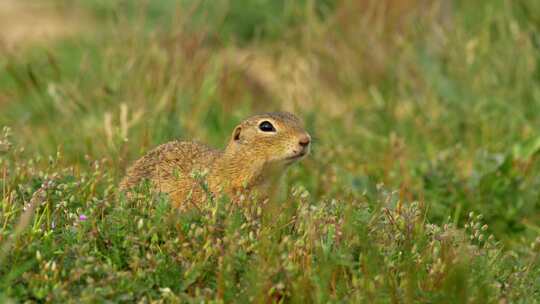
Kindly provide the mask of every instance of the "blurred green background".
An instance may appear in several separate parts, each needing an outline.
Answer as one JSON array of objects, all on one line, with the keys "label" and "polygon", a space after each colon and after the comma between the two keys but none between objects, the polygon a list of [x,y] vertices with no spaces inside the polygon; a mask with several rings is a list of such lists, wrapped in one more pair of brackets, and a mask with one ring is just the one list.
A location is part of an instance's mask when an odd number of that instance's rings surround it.
[{"label": "blurred green background", "polygon": [[281,110],[291,111],[302,117],[314,139],[313,154],[287,174],[289,189],[299,185],[308,189],[313,200],[348,199],[349,195],[375,198],[381,185],[396,192],[402,202],[418,201],[429,222],[437,224],[451,223],[461,226],[467,223],[469,213],[481,214],[490,231],[506,250],[534,251],[540,232],[540,1],[528,0],[431,1],[411,0],[357,1],[343,0],[256,0],[252,1],[210,0],[157,1],[61,0],[30,1],[4,0],[0,5],[0,126],[10,126],[18,161],[38,156],[61,155],[61,167],[74,167],[79,172],[92,171],[91,160],[101,159],[112,176],[111,185],[119,180],[129,163],[156,145],[174,139],[196,139],[223,148],[235,124],[252,113]]}]

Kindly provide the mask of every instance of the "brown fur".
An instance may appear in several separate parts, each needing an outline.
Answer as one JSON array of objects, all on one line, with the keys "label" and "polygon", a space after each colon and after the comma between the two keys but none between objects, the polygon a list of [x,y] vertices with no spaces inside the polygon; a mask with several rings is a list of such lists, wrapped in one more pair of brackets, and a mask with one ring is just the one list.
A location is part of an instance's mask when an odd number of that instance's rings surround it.
[{"label": "brown fur", "polygon": [[[152,187],[156,190],[168,194],[176,206],[187,206],[187,203],[199,203],[207,198],[208,194],[215,196],[222,193],[234,199],[237,195],[248,192],[254,192],[261,196],[268,196],[269,191],[288,166],[308,154],[310,138],[308,134],[304,129],[300,120],[292,114],[283,112],[276,112],[253,116],[245,120],[236,127],[224,151],[217,150],[200,143],[183,141],[173,141],[159,146],[135,162],[128,170],[126,176],[121,183],[121,189],[126,191],[135,186],[145,179],[150,180]],[[264,132],[259,129],[259,124],[263,121],[269,121],[275,128],[277,132]],[[200,171],[205,178],[197,178],[195,174]],[[304,148],[300,143],[304,142]],[[207,184],[207,190],[203,185]]]}]

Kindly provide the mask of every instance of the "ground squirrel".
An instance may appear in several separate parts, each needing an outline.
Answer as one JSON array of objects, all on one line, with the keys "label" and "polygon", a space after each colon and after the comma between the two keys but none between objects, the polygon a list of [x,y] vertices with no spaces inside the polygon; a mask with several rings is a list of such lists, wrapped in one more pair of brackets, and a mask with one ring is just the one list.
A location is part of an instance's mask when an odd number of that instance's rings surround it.
[{"label": "ground squirrel", "polygon": [[[145,179],[149,180],[154,189],[168,194],[175,206],[185,206],[187,202],[198,203],[206,199],[208,194],[214,196],[221,193],[233,198],[247,190],[267,197],[275,183],[289,165],[303,158],[309,153],[311,137],[304,129],[301,121],[294,114],[283,112],[276,112],[252,116],[248,118],[235,127],[231,137],[224,151],[218,150],[196,142],[182,141],[173,141],[160,145],[138,160],[129,168],[120,186],[125,192]],[[206,176],[201,179],[194,176],[194,172],[206,172]]]}]

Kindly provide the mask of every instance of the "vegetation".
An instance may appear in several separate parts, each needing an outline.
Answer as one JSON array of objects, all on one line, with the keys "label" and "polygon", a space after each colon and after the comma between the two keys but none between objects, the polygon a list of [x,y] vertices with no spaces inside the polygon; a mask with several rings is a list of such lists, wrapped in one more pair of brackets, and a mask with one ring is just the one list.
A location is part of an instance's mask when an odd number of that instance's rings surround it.
[{"label": "vegetation", "polygon": [[[46,0],[60,16],[77,12],[87,17],[77,32],[48,43],[0,46],[0,126],[5,126],[0,139],[0,302],[244,302],[537,303],[540,298],[540,58],[540,5],[532,0],[457,1],[322,1],[223,1],[78,1]],[[129,163],[156,145],[175,138],[197,139],[222,148],[236,123],[253,112],[288,110],[302,116],[315,140],[312,156],[289,170],[282,199],[231,203],[224,199],[208,202],[184,214],[170,207],[167,197],[141,188],[140,195],[129,199],[118,193],[117,184]]]}]

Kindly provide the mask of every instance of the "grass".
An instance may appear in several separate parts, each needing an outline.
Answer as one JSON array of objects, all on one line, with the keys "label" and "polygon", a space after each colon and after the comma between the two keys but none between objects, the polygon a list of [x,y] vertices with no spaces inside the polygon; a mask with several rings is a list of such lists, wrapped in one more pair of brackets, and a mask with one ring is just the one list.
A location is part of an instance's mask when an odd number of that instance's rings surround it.
[{"label": "grass", "polygon": [[[450,5],[420,1],[259,1],[244,5],[234,1],[183,1],[152,1],[136,7],[128,1],[53,1],[59,10],[84,9],[95,22],[93,27],[60,42],[19,49],[0,49],[0,126],[6,126],[0,141],[0,294],[1,301],[68,302],[361,302],[536,303],[540,297],[540,165],[539,6],[529,1],[455,1]],[[312,155],[287,173],[283,200],[234,204],[226,201],[207,202],[198,209],[182,213],[170,207],[167,197],[141,189],[141,196],[130,200],[118,194],[117,185],[129,163],[153,147],[174,138],[197,139],[222,148],[236,123],[254,112],[289,109],[302,117],[315,140]]]}]

